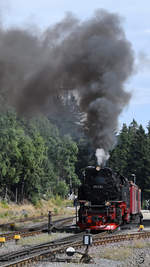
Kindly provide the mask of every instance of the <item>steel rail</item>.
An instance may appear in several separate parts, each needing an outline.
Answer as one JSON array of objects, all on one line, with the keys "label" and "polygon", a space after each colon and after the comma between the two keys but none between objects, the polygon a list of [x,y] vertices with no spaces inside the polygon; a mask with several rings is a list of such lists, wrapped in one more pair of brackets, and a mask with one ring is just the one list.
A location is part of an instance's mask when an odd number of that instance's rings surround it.
[{"label": "steel rail", "polygon": [[16,258],[25,257],[30,254],[30,258],[32,254],[43,253],[49,251],[49,249],[53,250],[54,248],[55,250],[57,246],[59,250],[62,245],[62,248],[64,248],[65,244],[67,248],[68,246],[68,244],[73,243],[78,241],[76,240],[81,240],[83,236],[83,233],[79,233],[79,234],[74,235],[51,241],[52,242],[47,242],[43,244],[39,245],[37,245],[27,248],[23,250],[12,252],[5,254],[1,255],[0,258],[0,262],[3,262],[13,260]]},{"label": "steel rail", "polygon": [[[14,221],[9,222],[2,224],[0,224],[0,228],[10,226],[16,223],[20,223],[30,221],[43,219],[47,217],[47,215],[42,215],[40,216],[35,217],[33,216],[34,217],[29,217],[25,218],[17,219]],[[57,215],[52,215],[55,216]]]},{"label": "steel rail", "polygon": [[[13,225],[13,224],[25,222],[36,220],[39,220],[44,219],[48,217],[48,215],[39,215],[41,216],[36,216],[35,218],[35,216],[23,218],[17,219],[14,221],[9,222],[2,224],[0,224],[0,228],[1,228]],[[54,217],[63,216],[61,215],[53,214],[52,212],[52,217]]]},{"label": "steel rail", "polygon": [[[42,225],[30,228],[25,228],[19,231],[10,232],[8,233],[0,234],[0,237],[5,237],[6,241],[9,241],[14,239],[14,235],[20,235],[22,238],[36,235],[42,234],[45,229],[46,232],[47,228],[47,224],[46,223],[42,224]],[[52,228],[56,227],[58,224],[59,226],[63,224],[63,225],[67,223],[72,221],[75,218],[73,217],[67,217],[69,218],[65,218],[53,221],[52,224]],[[40,230],[35,230],[35,231],[31,229],[35,229],[37,228]]]},{"label": "steel rail", "polygon": [[[45,250],[41,251],[43,245],[39,245],[39,247],[33,251],[32,252],[28,250],[26,254],[23,259],[21,258],[17,259],[13,258],[13,262],[9,263],[9,262],[1,264],[0,265],[0,266],[7,267],[23,266],[27,263],[29,263],[39,261],[48,258],[52,259],[57,253],[61,253],[65,251],[68,246],[68,245],[72,245],[75,248],[79,248],[83,247],[83,244],[81,240],[82,236],[81,234],[81,237],[76,240],[70,240],[70,241],[66,239],[67,242],[65,244],[64,240],[59,240],[58,244],[56,241],[50,244],[45,245]],[[150,238],[150,232],[138,232],[140,233],[125,234],[111,235],[101,236],[100,234],[93,237],[93,244],[94,246],[105,245],[110,243],[114,243],[123,241],[127,241],[131,240],[140,239]],[[6,255],[3,255],[3,260],[10,260],[10,253],[6,259]],[[24,255],[22,254],[19,255],[19,251],[17,255],[16,253],[16,257],[20,257]],[[2,261],[2,259],[0,256],[0,261]],[[29,256],[29,253],[33,253],[32,255],[30,254]],[[12,256],[15,257],[15,254]]]}]

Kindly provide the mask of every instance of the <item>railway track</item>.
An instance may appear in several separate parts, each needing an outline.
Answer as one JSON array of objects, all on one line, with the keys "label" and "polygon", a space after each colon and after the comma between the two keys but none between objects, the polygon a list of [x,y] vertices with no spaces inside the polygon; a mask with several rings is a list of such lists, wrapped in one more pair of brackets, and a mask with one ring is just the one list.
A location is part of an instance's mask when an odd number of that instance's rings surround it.
[{"label": "railway track", "polygon": [[[57,240],[45,243],[37,246],[33,246],[27,249],[15,252],[8,253],[4,255],[0,256],[0,266],[7,267],[18,267],[35,262],[41,261],[48,258],[50,262],[51,261],[53,260],[56,254],[60,253],[64,253],[66,249],[68,246],[72,246],[77,249],[83,247],[83,245],[82,240],[84,232],[79,234],[73,235],[69,237],[67,237]],[[94,246],[105,245],[110,243],[114,243],[123,241],[127,241],[131,240],[140,239],[150,238],[150,232],[141,232],[143,233],[122,234],[112,235],[104,233],[93,236],[93,244]]]},{"label": "railway track", "polygon": [[[13,225],[17,223],[28,222],[28,221],[41,220],[47,218],[47,215],[42,215],[41,216],[33,217],[35,216],[31,217],[30,217],[19,219],[14,220],[16,221],[7,222],[9,223],[0,224],[0,228],[8,227],[9,226]],[[57,215],[52,215],[55,216]]]},{"label": "railway track", "polygon": [[[41,234],[46,231],[47,231],[47,223],[42,223],[41,225],[31,228],[25,228],[19,231],[10,232],[8,233],[0,234],[0,237],[5,237],[5,240],[8,241],[13,240],[15,235],[19,235],[23,238],[26,237],[33,236]],[[72,221],[73,221],[74,217],[68,217],[66,218],[65,218],[53,221],[51,229],[55,228],[59,227],[58,228],[63,225],[63,226],[68,223]]]},{"label": "railway track", "polygon": [[[46,253],[51,251],[51,252],[53,255],[60,251],[60,248],[68,247],[68,245],[73,244],[82,240],[83,236],[83,232],[78,234],[67,237],[44,243],[44,244],[32,246],[23,250],[8,253],[0,256],[0,266],[15,266],[16,262],[18,264],[28,262],[28,260],[34,260],[36,256],[43,255]],[[10,261],[13,261],[13,263],[10,263]],[[23,256],[23,260],[22,258]]]},{"label": "railway track", "polygon": [[[9,222],[2,224],[0,224],[0,228],[10,227],[11,225],[15,225],[17,223],[29,222],[31,221],[38,220],[42,220],[47,218],[49,216],[47,215],[39,215],[41,216],[36,216],[35,218],[35,216],[23,218],[17,219],[14,221]],[[61,215],[57,215],[52,213],[52,217],[58,217]]]}]

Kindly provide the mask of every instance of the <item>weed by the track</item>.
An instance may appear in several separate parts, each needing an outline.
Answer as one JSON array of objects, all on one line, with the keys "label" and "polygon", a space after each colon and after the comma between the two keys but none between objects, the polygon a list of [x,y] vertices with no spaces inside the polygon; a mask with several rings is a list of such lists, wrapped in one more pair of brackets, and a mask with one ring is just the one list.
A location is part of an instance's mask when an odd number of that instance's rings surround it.
[{"label": "weed by the track", "polygon": [[125,247],[119,248],[115,248],[111,247],[113,248],[105,248],[103,252],[101,253],[100,253],[99,257],[102,258],[108,259],[111,260],[119,261],[123,261],[128,258],[132,255],[132,253],[131,249]]},{"label": "weed by the track", "polygon": [[62,233],[53,233],[50,235],[46,234],[48,233],[39,235],[36,236],[33,236],[25,238],[19,240],[18,244],[22,246],[26,246],[31,245],[39,244],[52,241],[56,239],[62,238],[68,236],[68,233],[64,233],[66,232]]},{"label": "weed by the track", "polygon": [[135,248],[140,249],[148,247],[150,247],[150,242],[149,242],[145,240],[133,240],[131,244],[126,247],[131,248]]}]

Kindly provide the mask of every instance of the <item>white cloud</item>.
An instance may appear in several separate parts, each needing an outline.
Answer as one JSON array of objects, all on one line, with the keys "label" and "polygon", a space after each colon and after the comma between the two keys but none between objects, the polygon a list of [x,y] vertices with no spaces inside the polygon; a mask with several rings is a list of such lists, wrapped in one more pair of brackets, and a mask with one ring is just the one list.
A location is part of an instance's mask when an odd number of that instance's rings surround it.
[{"label": "white cloud", "polygon": [[133,90],[132,97],[130,101],[130,105],[131,104],[137,105],[150,104],[150,88],[137,88]]},{"label": "white cloud", "polygon": [[144,33],[146,33],[150,34],[150,29],[146,29],[145,28]]}]

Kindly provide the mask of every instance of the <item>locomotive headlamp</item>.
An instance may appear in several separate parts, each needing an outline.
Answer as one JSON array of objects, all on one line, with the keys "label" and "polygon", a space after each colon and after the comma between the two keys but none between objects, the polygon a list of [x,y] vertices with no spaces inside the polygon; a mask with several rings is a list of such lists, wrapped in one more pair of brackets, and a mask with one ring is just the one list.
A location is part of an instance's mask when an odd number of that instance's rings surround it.
[{"label": "locomotive headlamp", "polygon": [[106,206],[110,206],[111,204],[108,200],[105,204]]},{"label": "locomotive headlamp", "polygon": [[100,169],[100,166],[97,166],[96,169],[98,171],[100,171],[101,167]]}]

